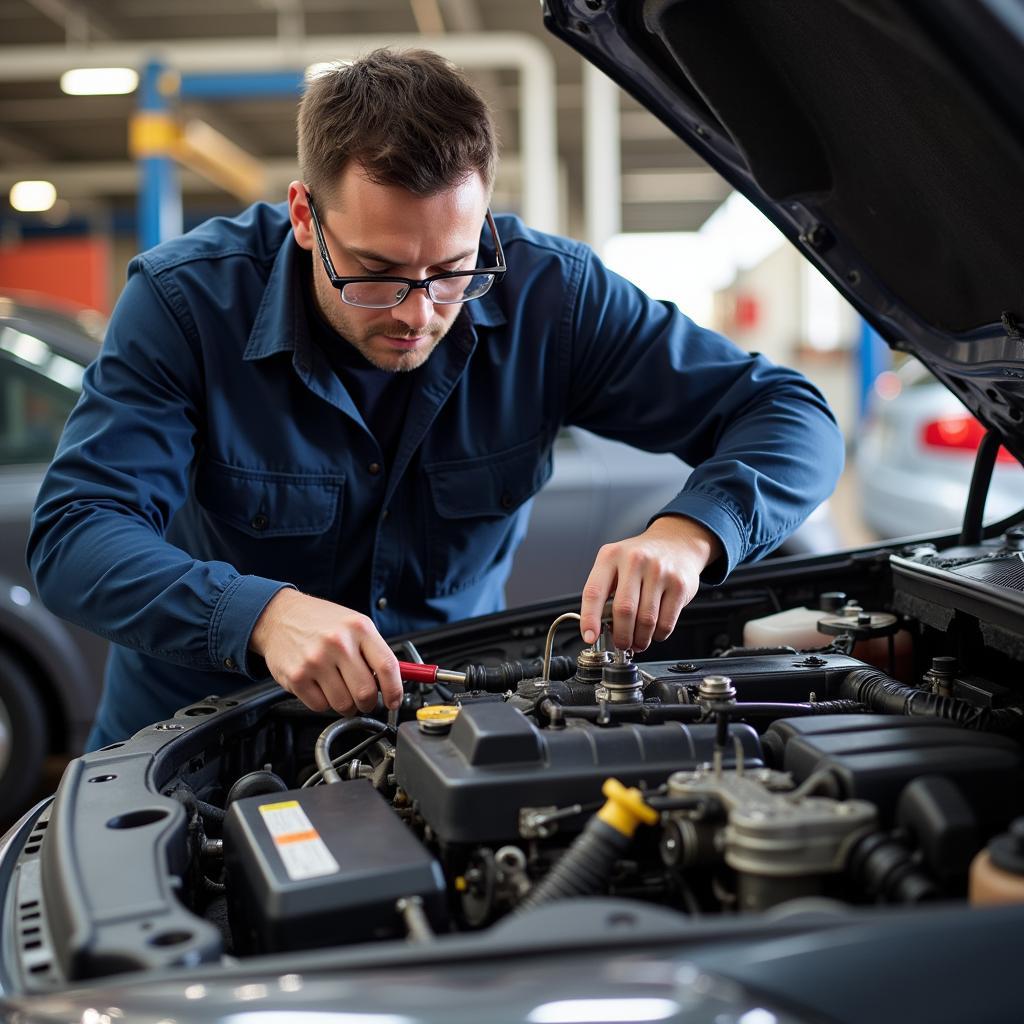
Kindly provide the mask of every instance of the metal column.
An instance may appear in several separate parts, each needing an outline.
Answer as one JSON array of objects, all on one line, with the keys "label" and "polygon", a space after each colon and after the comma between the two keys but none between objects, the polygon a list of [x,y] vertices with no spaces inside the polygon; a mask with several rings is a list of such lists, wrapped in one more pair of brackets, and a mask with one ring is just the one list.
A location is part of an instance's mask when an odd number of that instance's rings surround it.
[{"label": "metal column", "polygon": [[139,110],[131,124],[131,149],[140,166],[140,188],[138,201],[139,247],[141,252],[182,233],[183,227],[181,193],[178,171],[172,156],[176,127],[171,111],[170,97],[160,88],[165,81],[165,68],[157,62],[150,62],[145,66],[141,79]]},{"label": "metal column", "polygon": [[860,373],[858,382],[859,386],[858,405],[859,416],[862,420],[867,410],[869,395],[877,377],[891,365],[891,351],[884,341],[866,321],[862,319],[858,348]]},{"label": "metal column", "polygon": [[584,60],[583,70],[584,159],[584,196],[586,240],[600,256],[607,241],[621,231],[621,191],[619,94],[618,87],[601,71]]}]

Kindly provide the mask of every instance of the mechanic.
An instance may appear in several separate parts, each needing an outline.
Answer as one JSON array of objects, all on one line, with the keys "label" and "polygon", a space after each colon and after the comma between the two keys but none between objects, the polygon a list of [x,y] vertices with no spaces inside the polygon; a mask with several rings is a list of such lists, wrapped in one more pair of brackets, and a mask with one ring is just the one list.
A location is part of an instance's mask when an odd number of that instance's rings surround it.
[{"label": "mechanic", "polygon": [[613,642],[639,650],[669,635],[700,582],[721,583],[735,565],[769,552],[831,492],[842,465],[842,439],[823,397],[801,376],[741,350],[610,272],[584,244],[530,230],[513,216],[491,217],[488,206],[496,165],[496,135],[486,103],[459,71],[433,52],[381,50],[311,80],[299,107],[299,180],[289,185],[287,205],[256,204],[234,219],[216,218],[137,257],[38,496],[28,557],[42,599],[51,610],[113,642],[90,749],[113,742],[195,700],[272,678],[314,710],[347,714],[401,701],[397,661],[382,637],[500,610],[514,553],[525,532],[530,500],[550,475],[552,445],[562,424],[573,424],[649,451],[672,451],[694,468],[675,499],[652,513],[646,532],[602,547],[583,590],[581,634],[592,643],[606,599],[614,595]]}]

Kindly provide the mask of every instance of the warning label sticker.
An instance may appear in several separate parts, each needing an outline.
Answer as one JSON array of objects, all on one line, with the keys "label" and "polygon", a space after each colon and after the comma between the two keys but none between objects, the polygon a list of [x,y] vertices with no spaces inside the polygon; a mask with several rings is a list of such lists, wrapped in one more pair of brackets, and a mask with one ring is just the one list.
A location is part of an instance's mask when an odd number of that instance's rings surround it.
[{"label": "warning label sticker", "polygon": [[339,866],[297,800],[260,805],[259,811],[290,879],[300,880],[332,874],[340,871]]}]

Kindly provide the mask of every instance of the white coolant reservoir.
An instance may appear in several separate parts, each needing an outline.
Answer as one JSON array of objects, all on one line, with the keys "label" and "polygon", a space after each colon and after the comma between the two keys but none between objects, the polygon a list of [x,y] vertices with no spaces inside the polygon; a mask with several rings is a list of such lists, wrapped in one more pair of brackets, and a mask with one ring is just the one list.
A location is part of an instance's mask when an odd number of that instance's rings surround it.
[{"label": "white coolant reservoir", "polygon": [[747,647],[766,647],[789,646],[799,650],[827,645],[832,640],[817,631],[817,623],[825,614],[822,610],[803,607],[797,607],[748,621],[743,628],[743,645]]},{"label": "white coolant reservoir", "polygon": [[[799,651],[827,646],[835,639],[834,635],[826,635],[818,631],[817,624],[823,618],[836,615],[844,606],[845,594],[834,592],[820,595],[820,608],[797,607],[748,621],[743,631],[743,647],[765,647],[788,646]],[[852,649],[853,656],[892,674],[899,679],[908,679],[912,668],[912,642],[910,633],[900,629],[891,640],[886,636],[859,640]]]}]

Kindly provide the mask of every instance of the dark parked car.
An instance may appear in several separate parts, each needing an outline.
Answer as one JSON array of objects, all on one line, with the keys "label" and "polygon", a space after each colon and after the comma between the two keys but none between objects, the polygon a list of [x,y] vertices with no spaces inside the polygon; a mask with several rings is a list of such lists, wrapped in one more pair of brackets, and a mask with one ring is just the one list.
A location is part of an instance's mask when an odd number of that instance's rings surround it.
[{"label": "dark parked car", "polygon": [[[0,849],[0,979],[11,1018],[26,1022],[193,1021],[413,1024],[430,1021],[601,1022],[678,1021],[744,1024],[1019,1021],[1017,974],[1024,909],[1024,512],[983,528],[984,493],[1001,444],[1024,459],[1024,310],[1020,283],[1024,221],[1024,17],[1004,0],[546,0],[548,27],[619,81],[761,208],[893,345],[916,355],[986,427],[959,534],[739,568],[724,586],[698,595],[673,637],[634,662],[629,652],[580,647],[570,601],[538,605],[405,638],[407,697],[398,719],[317,717],[271,686],[206,700],[69,766],[56,795],[23,817]],[[771,648],[742,648],[744,626],[792,609],[819,609],[817,642],[783,638]]]},{"label": "dark parked car", "polygon": [[98,350],[94,317],[81,320],[25,297],[0,293],[0,822],[5,820],[36,791],[46,753],[80,753],[99,694],[106,644],[97,637],[57,619],[38,602],[25,562],[28,522],[41,477],[53,453],[65,421],[80,392],[83,369]]}]

